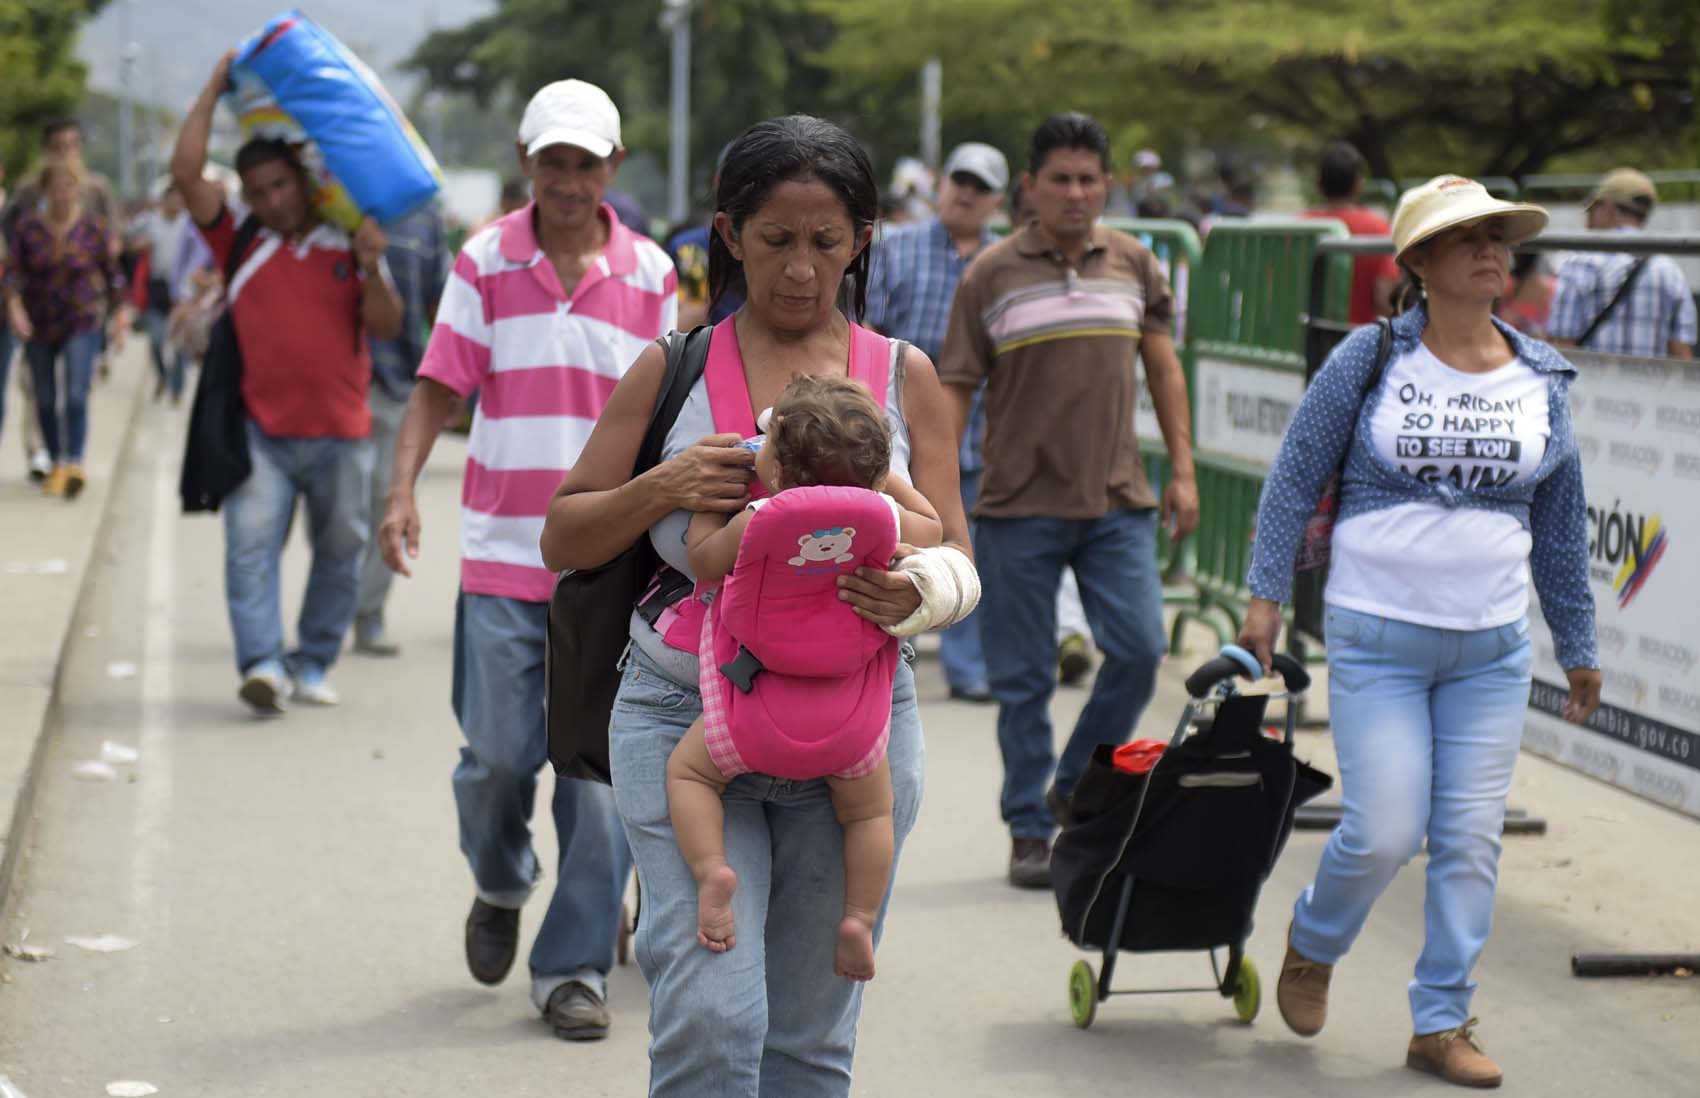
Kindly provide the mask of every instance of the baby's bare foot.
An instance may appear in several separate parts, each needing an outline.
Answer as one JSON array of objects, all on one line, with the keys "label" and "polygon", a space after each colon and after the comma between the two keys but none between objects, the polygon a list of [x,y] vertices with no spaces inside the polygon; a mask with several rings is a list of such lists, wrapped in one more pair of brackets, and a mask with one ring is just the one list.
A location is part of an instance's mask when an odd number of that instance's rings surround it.
[{"label": "baby's bare foot", "polygon": [[853,915],[847,915],[841,922],[837,932],[837,944],[834,969],[836,975],[852,981],[869,981],[875,976],[874,951],[872,926]]},{"label": "baby's bare foot", "polygon": [[711,870],[699,886],[699,943],[712,951],[723,952],[733,947],[736,939],[732,901],[737,885],[736,875],[729,865],[722,864]]}]

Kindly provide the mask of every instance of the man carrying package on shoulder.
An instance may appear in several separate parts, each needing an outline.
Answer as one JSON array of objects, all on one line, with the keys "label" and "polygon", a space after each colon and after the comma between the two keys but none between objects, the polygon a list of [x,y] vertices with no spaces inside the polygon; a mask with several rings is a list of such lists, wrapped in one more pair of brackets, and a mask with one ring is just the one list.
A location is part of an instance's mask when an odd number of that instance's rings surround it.
[{"label": "man carrying package on shoulder", "polygon": [[[384,269],[385,235],[367,218],[352,237],[319,221],[310,202],[308,181],[295,149],[280,140],[254,139],[241,146],[235,163],[248,209],[240,219],[227,207],[222,189],[204,177],[209,133],[218,101],[228,83],[232,54],[219,62],[180,131],[172,160],[172,177],[221,268],[235,267],[226,294],[242,356],[241,394],[245,406],[251,474],[223,502],[226,594],[242,682],[238,695],[258,715],[280,715],[286,700],[332,706],[340,700],[326,679],[354,616],[364,550],[369,540],[370,418],[367,401],[372,369],[368,338],[392,339],[399,333],[404,307]],[[286,652],[279,591],[280,558],[297,501],[305,497],[313,560],[298,624],[298,647]]]}]

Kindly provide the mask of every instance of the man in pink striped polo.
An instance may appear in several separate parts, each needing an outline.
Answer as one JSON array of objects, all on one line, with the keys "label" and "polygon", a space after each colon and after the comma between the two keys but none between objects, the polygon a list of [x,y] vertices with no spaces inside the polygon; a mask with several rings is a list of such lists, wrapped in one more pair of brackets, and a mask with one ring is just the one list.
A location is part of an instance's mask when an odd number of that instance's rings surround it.
[{"label": "man in pink striped polo", "polygon": [[[453,779],[463,851],[477,892],[464,930],[467,965],[478,981],[494,985],[504,979],[517,954],[519,911],[542,875],[529,827],[537,779],[547,755],[543,705],[547,609],[556,577],[542,565],[538,543],[549,501],[580,453],[619,378],[648,343],[674,328],[678,314],[673,263],[655,243],[624,228],[602,197],[623,159],[618,111],[601,88],[567,79],[545,86],[529,101],[518,132],[517,155],[535,200],[469,238],[453,267],[398,439],[391,491],[379,537],[385,561],[405,576],[420,547],[420,520],[413,496],[415,481],[455,398],[479,391],[462,496],[460,591],[456,606],[452,703],[465,740]],[[533,1002],[560,1038],[601,1039],[609,1030],[605,977],[615,958],[621,899],[631,860],[608,788],[592,783],[557,779],[552,806],[560,850],[555,886],[530,957]]]}]

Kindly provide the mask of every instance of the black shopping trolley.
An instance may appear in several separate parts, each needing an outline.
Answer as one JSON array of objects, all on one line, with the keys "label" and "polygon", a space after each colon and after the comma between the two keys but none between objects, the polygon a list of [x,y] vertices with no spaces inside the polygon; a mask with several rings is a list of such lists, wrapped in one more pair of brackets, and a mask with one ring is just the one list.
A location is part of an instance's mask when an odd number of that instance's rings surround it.
[{"label": "black shopping trolley", "polygon": [[[1310,683],[1301,664],[1285,655],[1274,657],[1287,697],[1284,735],[1276,739],[1264,732],[1265,706],[1275,695],[1246,695],[1235,689],[1236,675],[1261,675],[1256,658],[1232,644],[1187,678],[1188,702],[1169,745],[1146,773],[1134,774],[1116,768],[1113,747],[1100,745],[1073,793],[1052,856],[1052,877],[1065,935],[1079,948],[1103,951],[1098,975],[1087,960],[1077,961],[1069,976],[1069,1000],[1073,1021],[1083,1029],[1093,1023],[1098,1003],[1113,995],[1212,991],[1233,999],[1237,1017],[1249,1024],[1259,1011],[1261,993],[1256,968],[1244,954],[1260,889],[1290,834],[1295,809],[1331,786],[1332,779],[1293,757],[1297,699]],[[1208,950],[1216,984],[1211,987],[1111,991],[1117,951],[1136,952]],[[1227,964],[1220,965],[1216,951],[1226,948]]]}]

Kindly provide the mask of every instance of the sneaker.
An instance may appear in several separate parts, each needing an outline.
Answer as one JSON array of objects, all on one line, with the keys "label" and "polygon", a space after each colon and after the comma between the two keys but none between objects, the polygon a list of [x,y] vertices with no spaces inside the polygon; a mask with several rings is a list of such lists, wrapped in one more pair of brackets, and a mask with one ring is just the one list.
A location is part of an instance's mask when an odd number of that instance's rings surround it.
[{"label": "sneaker", "polygon": [[1314,1037],[1325,1025],[1329,987],[1334,966],[1308,960],[1291,945],[1291,926],[1289,926],[1288,944],[1277,986],[1277,1005],[1283,1018],[1294,1033],[1304,1037]]},{"label": "sneaker", "polygon": [[556,1036],[565,1040],[581,1041],[605,1039],[610,1027],[611,1017],[604,998],[587,985],[575,980],[561,985],[549,997],[543,1015],[545,1022],[552,1027]]},{"label": "sneaker", "polygon": [[1436,1075],[1455,1085],[1479,1088],[1499,1087],[1503,1080],[1503,1073],[1499,1066],[1482,1052],[1472,1035],[1477,1019],[1471,1017],[1461,1026],[1431,1034],[1413,1036],[1409,1044],[1406,1063],[1408,1068]]},{"label": "sneaker", "polygon": [[64,496],[67,500],[74,500],[80,493],[86,484],[86,477],[80,464],[72,463],[62,467],[65,471]]},{"label": "sneaker", "polygon": [[50,497],[65,498],[67,493],[67,485],[69,477],[69,467],[64,465],[55,465],[46,476],[43,486],[43,493]]},{"label": "sneaker", "polygon": [[516,908],[500,908],[476,898],[465,923],[464,945],[466,962],[471,975],[481,983],[493,986],[500,983],[510,971],[517,954],[520,910]]},{"label": "sneaker", "polygon": [[399,656],[401,650],[398,644],[390,640],[381,621],[364,621],[356,618],[354,633],[353,649],[357,652],[369,656],[389,658]]},{"label": "sneaker", "polygon": [[287,675],[281,663],[273,659],[267,659],[253,665],[244,676],[239,692],[239,698],[248,705],[256,716],[269,717],[280,716],[284,711],[283,701],[287,686]]},{"label": "sneaker", "polygon": [[28,463],[28,479],[35,483],[42,483],[47,479],[53,468],[53,462],[48,452],[44,449],[38,449],[31,454]]},{"label": "sneaker", "polygon": [[328,684],[326,669],[311,663],[303,663],[296,669],[292,689],[292,700],[309,705],[326,707],[340,704],[340,695]]},{"label": "sneaker", "polygon": [[1082,682],[1091,671],[1092,665],[1087,639],[1079,634],[1070,634],[1060,641],[1058,651],[1058,670],[1059,682],[1065,686],[1074,686]]},{"label": "sneaker", "polygon": [[1050,856],[1050,842],[1045,839],[1025,839],[1017,838],[1013,840],[1008,872],[1009,883],[1017,888],[1030,889],[1043,889],[1051,887]]}]

